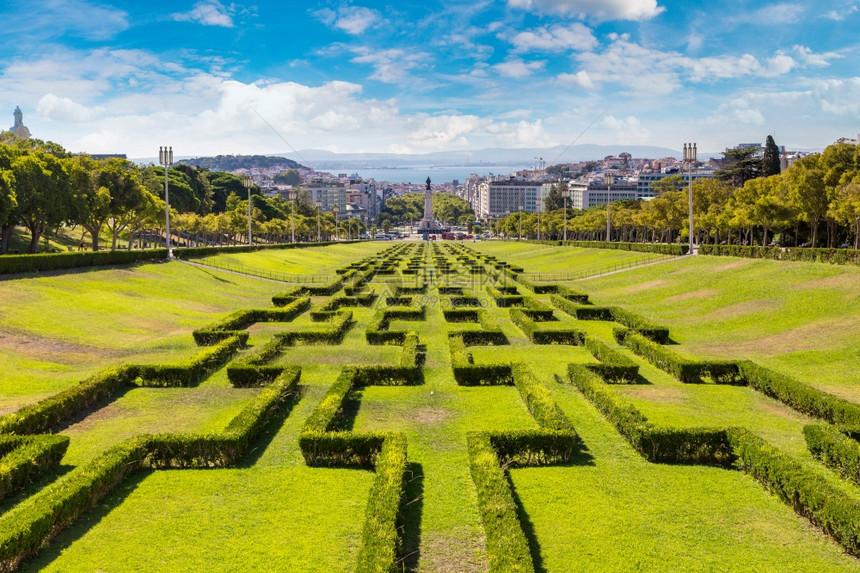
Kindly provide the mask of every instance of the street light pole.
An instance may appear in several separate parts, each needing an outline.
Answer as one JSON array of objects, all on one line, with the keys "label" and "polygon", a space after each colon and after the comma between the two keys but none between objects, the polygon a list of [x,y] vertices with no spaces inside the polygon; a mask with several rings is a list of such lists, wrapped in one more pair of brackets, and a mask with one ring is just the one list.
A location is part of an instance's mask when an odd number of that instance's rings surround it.
[{"label": "street light pole", "polygon": [[519,206],[518,224],[519,222],[518,239],[518,240],[522,240],[522,222],[523,210],[523,206],[521,203]]},{"label": "street light pole", "polygon": [[289,192],[289,196],[291,203],[291,242],[295,244],[295,202],[297,194],[295,190],[291,189]]},{"label": "street light pole", "polygon": [[334,203],[331,208],[334,215],[334,219],[336,234],[336,239],[339,243],[339,228],[338,219],[339,207],[337,203]]},{"label": "street light pole", "polygon": [[168,254],[168,259],[173,259],[172,243],[170,233],[169,207],[168,184],[168,167],[173,164],[173,154],[172,147],[159,147],[159,163],[164,167],[165,183],[164,181],[165,199],[165,227],[166,243]]},{"label": "street light pole", "polygon": [[541,239],[541,220],[540,222],[542,203],[542,198],[539,194],[536,199],[537,221],[537,240],[540,241]]},{"label": "street light pole", "polygon": [[248,206],[247,210],[248,224],[248,241],[249,247],[252,243],[252,229],[251,206],[251,190],[254,185],[254,181],[251,175],[246,175],[243,179],[245,187],[247,188],[248,194]]},{"label": "street light pole", "polygon": [[320,200],[315,201],[315,203],[317,210],[317,228],[318,226],[317,242],[321,242],[321,231],[320,214],[321,204],[322,204]]},{"label": "street light pole", "polygon": [[604,180],[607,187],[607,194],[606,217],[606,241],[609,242],[611,237],[610,232],[610,202],[611,186],[614,182],[614,176],[610,173],[604,173]]},{"label": "street light pole", "polygon": [[570,192],[569,188],[561,190],[561,194],[563,198],[564,216],[564,223],[563,240],[567,242],[567,200],[570,196]]},{"label": "street light pole", "polygon": [[693,166],[697,161],[697,143],[688,144],[684,143],[684,162],[688,164],[688,183],[689,195],[688,208],[689,226],[688,230],[689,238],[689,254],[694,255],[693,247],[694,245],[693,234],[693,205],[692,182],[692,172]]}]

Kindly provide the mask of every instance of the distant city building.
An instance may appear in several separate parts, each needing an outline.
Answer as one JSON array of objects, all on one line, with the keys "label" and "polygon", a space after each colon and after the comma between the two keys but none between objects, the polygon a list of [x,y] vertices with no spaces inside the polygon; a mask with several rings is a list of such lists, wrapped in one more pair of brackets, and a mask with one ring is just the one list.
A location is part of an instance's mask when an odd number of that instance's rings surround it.
[{"label": "distant city building", "polygon": [[537,198],[540,194],[543,184],[539,181],[526,181],[510,178],[499,180],[489,180],[481,182],[478,188],[478,204],[477,213],[480,218],[496,217],[519,211],[521,207],[524,212],[537,212]]},{"label": "distant city building", "polygon": [[860,133],[854,139],[848,138],[840,138],[836,140],[835,144],[843,144],[860,145]]},{"label": "distant city building", "polygon": [[323,212],[330,212],[335,204],[338,206],[338,218],[343,218],[347,217],[347,203],[346,184],[339,182],[328,182],[320,180],[312,180],[301,187],[309,192],[311,204],[315,206],[318,200],[320,203],[320,210]]},{"label": "distant city building", "polygon": [[634,200],[639,199],[637,180],[617,179],[608,189],[602,177],[586,181],[575,181],[568,184],[570,192],[570,201],[569,206],[575,209],[587,209],[596,205],[607,204],[607,193],[609,192],[608,198],[610,202],[622,200]]},{"label": "distant city building", "polygon": [[[681,175],[686,185],[690,180],[690,174],[685,172],[670,171],[655,173],[639,173],[636,181],[637,195],[636,199],[642,198],[647,199],[653,198],[655,194],[651,187],[653,183],[667,177],[674,175]],[[692,180],[694,182],[700,179],[714,178],[714,170],[697,170],[692,173]]]},{"label": "distant city building", "polygon": [[23,123],[23,113],[17,105],[15,111],[13,112],[14,120],[14,125],[8,130],[13,133],[20,139],[28,139],[32,136],[30,131]]}]

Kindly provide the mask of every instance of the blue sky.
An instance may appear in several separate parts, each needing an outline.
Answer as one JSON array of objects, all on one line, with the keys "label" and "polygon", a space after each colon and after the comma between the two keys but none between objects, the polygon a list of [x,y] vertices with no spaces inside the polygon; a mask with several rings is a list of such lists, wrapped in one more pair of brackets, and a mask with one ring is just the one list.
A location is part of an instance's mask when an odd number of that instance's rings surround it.
[{"label": "blue sky", "polygon": [[0,111],[22,107],[26,123],[36,137],[57,141],[74,151],[127,153],[130,157],[153,157],[159,145],[171,144],[179,155],[286,152],[289,147],[264,123],[264,118],[296,149],[325,149],[342,152],[426,152],[442,150],[567,145],[585,130],[578,143],[650,144],[679,149],[684,141],[696,141],[704,151],[719,151],[738,142],[763,141],[768,133],[790,148],[819,148],[860,130],[860,0],[823,0],[813,3],[732,0],[706,4],[652,0],[548,0],[348,2],[200,1],[97,2],[82,0],[10,0],[0,10]]}]

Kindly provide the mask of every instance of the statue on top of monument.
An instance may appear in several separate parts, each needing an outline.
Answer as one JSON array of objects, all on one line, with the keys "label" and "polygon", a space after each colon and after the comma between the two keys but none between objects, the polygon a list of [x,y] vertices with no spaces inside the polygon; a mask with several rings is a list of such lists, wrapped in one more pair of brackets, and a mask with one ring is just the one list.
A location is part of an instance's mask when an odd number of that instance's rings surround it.
[{"label": "statue on top of monument", "polygon": [[14,124],[9,130],[21,139],[28,139],[32,136],[29,130],[23,123],[23,114],[18,105],[13,113],[14,119]]},{"label": "statue on top of monument", "polygon": [[431,190],[431,180],[429,176],[428,177],[426,181],[426,190],[429,191]]}]

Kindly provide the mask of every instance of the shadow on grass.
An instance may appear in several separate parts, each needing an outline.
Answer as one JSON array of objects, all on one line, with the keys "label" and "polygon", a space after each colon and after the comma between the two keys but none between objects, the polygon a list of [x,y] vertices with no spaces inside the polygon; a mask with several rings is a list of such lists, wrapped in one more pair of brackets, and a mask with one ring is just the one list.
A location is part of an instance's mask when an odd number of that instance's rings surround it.
[{"label": "shadow on grass", "polygon": [[61,464],[44,472],[35,479],[27,484],[22,488],[13,492],[5,498],[0,501],[0,516],[28,498],[36,494],[44,488],[73,470],[77,466]]},{"label": "shadow on grass", "polygon": [[203,274],[207,275],[215,280],[223,283],[234,284],[235,282],[223,277],[223,273],[229,273],[229,271],[222,271],[222,274],[220,275],[212,271],[200,266],[192,264],[193,265],[186,265],[197,270]]},{"label": "shadow on grass", "polygon": [[408,466],[406,472],[406,482],[404,496],[399,517],[403,543],[401,549],[400,563],[398,563],[398,570],[409,572],[417,571],[420,560],[421,528],[423,509],[424,476],[422,464],[412,462]]},{"label": "shadow on grass", "polygon": [[80,539],[112,511],[121,505],[138,486],[150,475],[156,470],[138,470],[130,475],[119,484],[100,502],[93,509],[86,511],[69,526],[65,529],[34,557],[21,564],[19,571],[37,571],[41,570],[56,559],[73,544]]},{"label": "shadow on grass", "polygon": [[536,573],[546,573],[547,571],[543,564],[543,559],[540,551],[540,547],[535,534],[534,527],[529,516],[522,506],[521,500],[511,479],[509,472],[505,472],[506,477],[516,509],[517,516],[528,543],[534,569]]},{"label": "shadow on grass", "polygon": [[252,446],[250,450],[243,455],[239,462],[234,467],[241,469],[246,469],[251,467],[257,463],[280,430],[293,409],[298,403],[304,395],[307,387],[299,385],[283,405],[272,417],[266,424],[260,436]]},{"label": "shadow on grass", "polygon": [[106,407],[125,396],[128,392],[136,388],[136,386],[128,385],[121,387],[115,392],[105,397],[93,406],[82,411],[66,419],[62,420],[59,424],[52,428],[52,433],[58,433],[82,421],[91,416],[95,416],[95,421],[100,417],[109,416],[109,414],[101,411]]}]

